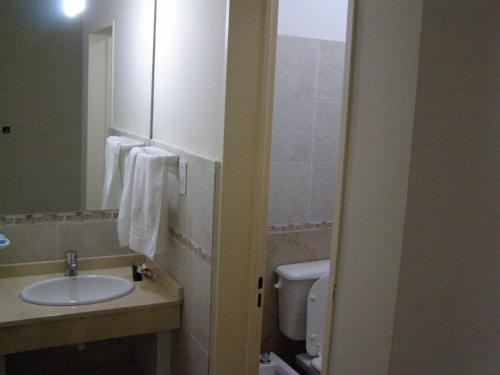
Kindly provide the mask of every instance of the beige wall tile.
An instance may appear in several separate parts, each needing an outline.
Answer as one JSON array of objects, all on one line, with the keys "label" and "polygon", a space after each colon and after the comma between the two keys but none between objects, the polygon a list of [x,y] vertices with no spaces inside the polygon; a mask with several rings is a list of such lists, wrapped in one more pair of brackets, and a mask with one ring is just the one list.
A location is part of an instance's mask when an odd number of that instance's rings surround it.
[{"label": "beige wall tile", "polygon": [[270,180],[269,195],[268,222],[273,224],[288,223],[297,223],[306,221],[309,207],[309,195],[310,179],[311,163],[272,163]]},{"label": "beige wall tile", "polygon": [[183,272],[185,276],[183,285],[184,289],[183,314],[183,328],[191,333],[205,351],[209,352],[210,311],[211,287],[211,265],[197,257],[196,255],[189,251],[183,251]]},{"label": "beige wall tile", "polygon": [[275,89],[275,97],[283,99],[300,99],[313,100],[315,93],[316,76],[318,49],[318,41],[313,39],[285,36],[279,36],[277,42],[276,68]]},{"label": "beige wall tile", "polygon": [[344,73],[345,46],[345,42],[329,41],[319,40],[318,71],[316,97],[317,100],[325,100],[338,102],[342,102],[343,77]]},{"label": "beige wall tile", "polygon": [[312,163],[309,210],[308,219],[311,221],[333,221],[333,216],[335,195],[337,171],[337,164],[333,162],[318,163]]},{"label": "beige wall tile", "polygon": [[174,227],[180,231],[210,254],[212,253],[213,241],[213,221],[214,211],[216,175],[215,170],[217,162],[175,148],[157,141],[153,140],[151,144],[177,154],[187,162],[187,194],[183,195],[179,194],[179,187],[178,170],[170,168],[167,178],[167,187],[166,191],[168,204],[168,219],[169,225]]},{"label": "beige wall tile", "polygon": [[6,226],[0,228],[0,233],[5,234],[12,243],[9,247],[0,251],[0,264],[22,263],[35,261],[54,260],[60,258],[58,239],[58,226],[55,224],[33,224]]},{"label": "beige wall tile", "polygon": [[313,161],[318,162],[332,162],[336,163],[339,158],[339,142],[341,119],[341,113],[342,103],[338,102],[315,102],[316,114],[314,128],[313,157]]},{"label": "beige wall tile", "polygon": [[183,330],[180,330],[173,333],[173,343],[172,366],[172,375],[208,375],[208,362],[209,356],[189,333]]},{"label": "beige wall tile", "polygon": [[116,222],[112,221],[84,221],[80,222],[68,222],[59,224],[59,239],[61,258],[66,250],[76,250],[79,257],[91,257],[107,255],[127,254],[131,251],[125,248],[120,248],[118,241]]},{"label": "beige wall tile", "polygon": [[274,114],[272,130],[272,144],[271,157],[273,162],[310,162],[312,153],[312,139],[314,132],[314,112],[315,110],[313,101],[302,101],[280,100],[276,99],[274,102]]}]

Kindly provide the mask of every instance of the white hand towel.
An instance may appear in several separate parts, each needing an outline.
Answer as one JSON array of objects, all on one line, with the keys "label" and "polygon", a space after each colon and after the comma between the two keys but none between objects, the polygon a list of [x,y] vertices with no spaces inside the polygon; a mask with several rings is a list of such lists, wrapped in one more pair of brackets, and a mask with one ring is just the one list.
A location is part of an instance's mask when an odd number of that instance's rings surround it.
[{"label": "white hand towel", "polygon": [[130,149],[134,147],[143,146],[144,142],[139,142],[125,137],[111,136],[106,139],[105,158],[105,177],[102,195],[101,209],[117,209],[120,205],[123,186],[123,170],[122,166],[124,158]]},{"label": "white hand towel", "polygon": [[131,217],[131,210],[130,210],[133,194],[133,185],[137,155],[142,152],[142,148],[133,148],[125,158],[124,171],[124,178],[122,198],[121,200],[117,227],[120,246],[124,247],[129,245],[129,237]]},{"label": "white hand towel", "polygon": [[126,160],[125,186],[122,199],[118,221],[118,233],[121,246],[128,246],[133,250],[144,254],[152,260],[157,250],[164,249],[167,238],[167,211],[164,207],[164,191],[166,172],[166,163],[171,155],[163,150],[153,147],[133,148]]}]

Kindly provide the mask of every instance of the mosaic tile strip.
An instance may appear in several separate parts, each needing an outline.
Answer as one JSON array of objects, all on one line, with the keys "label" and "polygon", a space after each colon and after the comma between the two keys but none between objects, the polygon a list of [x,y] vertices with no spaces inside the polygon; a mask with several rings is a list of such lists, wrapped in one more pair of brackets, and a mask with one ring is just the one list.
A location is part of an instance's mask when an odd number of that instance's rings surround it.
[{"label": "mosaic tile strip", "polygon": [[329,221],[325,221],[323,222],[313,222],[297,223],[277,224],[273,224],[268,227],[268,234],[277,233],[296,232],[309,231],[328,230],[333,228],[333,222]]},{"label": "mosaic tile strip", "polygon": [[10,215],[0,216],[0,226],[19,225],[48,224],[53,223],[89,221],[94,221],[103,220],[101,221],[116,220],[118,217],[118,210],[107,210],[103,211],[72,212],[60,213],[31,214],[17,215]]},{"label": "mosaic tile strip", "polygon": [[197,257],[206,262],[211,263],[212,258],[210,254],[200,246],[193,241],[187,237],[179,230],[171,226],[169,226],[168,232],[170,237],[178,243],[190,251],[194,253]]}]

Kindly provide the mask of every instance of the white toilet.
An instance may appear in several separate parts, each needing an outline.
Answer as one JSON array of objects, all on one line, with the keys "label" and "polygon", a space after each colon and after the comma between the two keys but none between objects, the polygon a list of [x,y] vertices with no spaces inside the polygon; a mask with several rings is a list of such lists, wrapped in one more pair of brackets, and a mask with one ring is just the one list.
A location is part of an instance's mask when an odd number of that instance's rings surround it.
[{"label": "white toilet", "polygon": [[279,281],[275,286],[279,291],[279,323],[280,329],[284,335],[293,340],[300,341],[306,341],[306,347],[307,353],[303,353],[296,356],[297,363],[307,374],[316,375],[321,374],[322,349],[329,275],[329,260],[308,262],[278,266],[275,271],[279,277]]}]

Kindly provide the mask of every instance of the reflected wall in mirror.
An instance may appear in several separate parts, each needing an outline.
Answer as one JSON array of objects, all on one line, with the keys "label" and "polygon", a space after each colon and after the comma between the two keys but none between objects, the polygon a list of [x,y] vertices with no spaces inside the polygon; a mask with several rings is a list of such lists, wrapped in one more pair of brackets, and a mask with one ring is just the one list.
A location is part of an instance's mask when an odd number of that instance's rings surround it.
[{"label": "reflected wall in mirror", "polygon": [[144,141],[150,138],[155,0],[86,0],[86,9],[70,18],[64,11],[64,0],[1,0],[0,5],[0,164],[0,215],[28,213],[101,210],[105,168],[105,143],[108,135],[118,135]]}]

